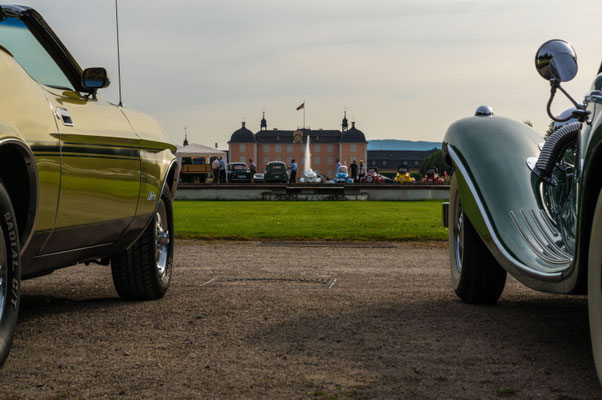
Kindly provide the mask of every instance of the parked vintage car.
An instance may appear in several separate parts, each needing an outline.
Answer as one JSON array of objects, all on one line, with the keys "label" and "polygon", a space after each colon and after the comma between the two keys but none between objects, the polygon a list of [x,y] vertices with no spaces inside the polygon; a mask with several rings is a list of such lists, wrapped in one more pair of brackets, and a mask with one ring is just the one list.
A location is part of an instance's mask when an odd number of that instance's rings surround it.
[{"label": "parked vintage car", "polygon": [[378,169],[379,168],[368,168],[367,171],[366,176],[362,177],[360,180],[361,183],[385,183],[385,178],[381,175],[379,174]]},{"label": "parked vintage car", "polygon": [[411,177],[406,166],[400,166],[396,175],[394,179],[395,183],[415,183],[415,178]]},{"label": "parked vintage car", "polygon": [[181,162],[180,173],[180,182],[187,183],[194,183],[197,181],[200,183],[205,183],[211,174],[211,164],[206,161],[205,157],[183,157]]},{"label": "parked vintage car", "polygon": [[[556,122],[555,130],[547,140],[523,123],[494,115],[490,107],[480,106],[475,116],[460,120],[449,126],[443,142],[443,157],[454,169],[451,185],[448,214],[450,261],[452,281],[456,294],[465,302],[477,304],[494,304],[504,289],[507,272],[524,284],[536,290],[552,293],[573,294],[588,294],[589,317],[593,354],[599,378],[602,378],[602,183],[601,174],[602,164],[602,67],[598,72],[582,103],[577,102],[562,88],[561,83],[572,79],[577,73],[576,52],[566,41],[552,40],[543,44],[537,52],[535,59],[536,70],[551,84],[551,94],[546,113]],[[551,111],[551,104],[558,89],[576,106],[566,117],[555,116]]]},{"label": "parked vintage car", "polygon": [[19,308],[21,280],[45,275],[56,269],[84,262],[94,262],[110,266],[116,291],[125,300],[161,299],[170,285],[174,252],[172,202],[177,185],[179,168],[175,154],[176,147],[170,144],[157,123],[148,116],[108,103],[97,91],[110,85],[105,68],[82,69],[37,11],[23,6],[0,6],[0,17],[0,183],[0,365],[5,361],[11,345]]},{"label": "parked vintage car", "polygon": [[246,163],[242,162],[237,162],[233,163],[229,163],[227,167],[228,182],[235,182],[250,183],[252,179],[251,172]]},{"label": "parked vintage car", "polygon": [[444,179],[439,176],[438,173],[437,169],[433,167],[429,167],[431,168],[427,168],[425,175],[422,181],[422,183],[427,184],[440,184],[444,183]]},{"label": "parked vintage car", "polygon": [[333,180],[333,183],[353,183],[353,179],[349,176],[347,166],[344,166],[344,165],[339,167]]},{"label": "parked vintage car", "polygon": [[319,183],[324,182],[324,181],[323,177],[311,169],[304,170],[302,175],[299,179],[299,183]]},{"label": "parked vintage car", "polygon": [[286,166],[286,164],[280,161],[271,161],[266,165],[266,169],[264,175],[264,182],[269,183],[288,183],[288,176]]},{"label": "parked vintage car", "polygon": [[255,173],[253,179],[253,183],[264,183],[264,173]]}]

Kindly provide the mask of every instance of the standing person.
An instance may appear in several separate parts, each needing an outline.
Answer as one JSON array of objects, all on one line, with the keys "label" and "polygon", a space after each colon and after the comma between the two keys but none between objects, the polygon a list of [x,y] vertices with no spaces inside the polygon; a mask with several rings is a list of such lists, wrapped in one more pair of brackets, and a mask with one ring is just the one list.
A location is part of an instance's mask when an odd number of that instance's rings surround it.
[{"label": "standing person", "polygon": [[338,172],[338,171],[341,166],[340,160],[337,157],[336,169],[337,174]]},{"label": "standing person", "polygon": [[220,182],[225,183],[227,183],[227,174],[226,170],[227,166],[226,160],[222,157],[220,157]]},{"label": "standing person", "polygon": [[213,183],[217,183],[219,182],[220,174],[220,162],[218,158],[216,157],[212,163],[213,179]]},{"label": "standing person", "polygon": [[359,179],[360,179],[366,175],[366,169],[364,163],[363,165],[363,160],[360,160],[358,169]]},{"label": "standing person", "polygon": [[255,163],[254,163],[252,159],[249,159],[249,167],[251,175],[251,184],[254,180],[254,177],[257,172],[257,168]]},{"label": "standing person", "polygon": [[296,183],[297,165],[295,159],[292,159],[291,170],[290,180],[289,183]]},{"label": "standing person", "polygon": [[355,159],[354,161],[353,159],[351,166],[350,165],[351,173],[351,177],[355,183],[356,179],[357,181],[358,166]]}]

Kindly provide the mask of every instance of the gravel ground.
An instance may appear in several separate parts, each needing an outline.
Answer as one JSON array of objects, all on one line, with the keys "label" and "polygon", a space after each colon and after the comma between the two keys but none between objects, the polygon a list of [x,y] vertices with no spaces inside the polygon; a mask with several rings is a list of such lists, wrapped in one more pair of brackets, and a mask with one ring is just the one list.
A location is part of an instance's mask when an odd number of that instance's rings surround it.
[{"label": "gravel ground", "polygon": [[0,373],[0,399],[137,398],[321,398],[325,399],[344,398],[525,398],[574,399],[602,397],[590,352],[586,298],[541,294],[510,280],[497,307],[470,306],[460,302],[450,288],[447,247],[444,243],[348,244],[340,246],[296,243],[263,245],[256,242],[179,242],[173,283],[164,300],[150,302],[121,302],[114,292],[109,268],[94,265],[68,268],[24,283],[20,320],[10,359]]}]

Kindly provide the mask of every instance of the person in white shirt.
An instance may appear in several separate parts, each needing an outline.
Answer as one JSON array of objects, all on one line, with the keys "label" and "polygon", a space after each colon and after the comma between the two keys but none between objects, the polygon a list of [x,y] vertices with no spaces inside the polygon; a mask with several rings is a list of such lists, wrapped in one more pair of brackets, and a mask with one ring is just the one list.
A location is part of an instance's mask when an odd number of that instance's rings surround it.
[{"label": "person in white shirt", "polygon": [[220,174],[220,162],[218,158],[216,158],[212,163],[213,179],[213,183],[217,183],[219,182]]},{"label": "person in white shirt", "polygon": [[221,156],[219,160],[220,166],[220,182],[225,183],[227,183],[227,164],[226,160],[222,157]]}]

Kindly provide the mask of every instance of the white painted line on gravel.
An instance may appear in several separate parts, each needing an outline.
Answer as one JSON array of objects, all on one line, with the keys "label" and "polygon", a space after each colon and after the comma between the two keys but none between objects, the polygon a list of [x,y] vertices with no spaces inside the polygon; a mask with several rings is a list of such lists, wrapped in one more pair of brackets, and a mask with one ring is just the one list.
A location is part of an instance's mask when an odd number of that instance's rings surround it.
[{"label": "white painted line on gravel", "polygon": [[208,285],[212,283],[221,278],[221,276],[217,276],[215,277],[210,280],[206,282],[199,286],[202,287]]}]

